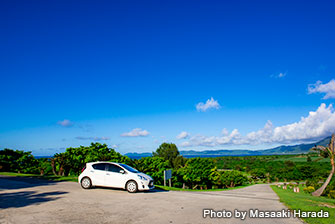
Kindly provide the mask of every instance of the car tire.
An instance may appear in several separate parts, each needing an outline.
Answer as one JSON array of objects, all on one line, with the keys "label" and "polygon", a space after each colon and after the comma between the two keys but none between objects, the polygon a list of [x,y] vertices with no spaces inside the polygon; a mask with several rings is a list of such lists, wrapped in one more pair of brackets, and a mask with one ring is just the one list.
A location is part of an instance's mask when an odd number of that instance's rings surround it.
[{"label": "car tire", "polygon": [[92,183],[90,179],[91,178],[85,177],[83,179],[82,177],[81,184],[82,188],[86,189],[90,189],[92,187]]},{"label": "car tire", "polygon": [[132,181],[128,181],[126,185],[126,189],[129,193],[133,193],[137,192],[138,188],[137,184],[136,182],[131,180]]}]

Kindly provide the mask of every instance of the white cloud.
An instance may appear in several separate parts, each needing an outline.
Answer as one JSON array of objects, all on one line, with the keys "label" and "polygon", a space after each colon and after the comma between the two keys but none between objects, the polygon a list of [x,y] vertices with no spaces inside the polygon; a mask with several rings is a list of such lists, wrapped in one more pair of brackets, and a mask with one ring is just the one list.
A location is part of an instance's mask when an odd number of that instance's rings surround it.
[{"label": "white cloud", "polygon": [[70,127],[74,125],[74,123],[69,120],[65,119],[61,121],[58,121],[57,124],[64,127]]},{"label": "white cloud", "polygon": [[210,100],[209,98],[206,102],[207,103],[199,102],[196,106],[197,111],[201,111],[204,112],[208,110],[213,108],[214,109],[219,109],[220,107],[220,106],[217,100],[214,100],[212,96]]},{"label": "white cloud", "polygon": [[99,141],[108,140],[111,138],[107,137],[87,137],[79,136],[74,138],[77,138],[75,139],[82,140],[88,140]]},{"label": "white cloud", "polygon": [[186,147],[197,146],[201,146],[214,147],[220,145],[228,145],[241,144],[242,137],[237,129],[235,129],[230,133],[226,133],[225,135],[219,136],[207,136],[199,135],[193,136],[187,141],[181,143],[181,146]]},{"label": "white cloud", "polygon": [[134,129],[129,132],[127,132],[120,135],[123,137],[136,137],[140,136],[143,137],[149,135],[149,132],[145,130],[143,130],[140,128],[136,128]]},{"label": "white cloud", "polygon": [[202,146],[213,147],[223,145],[248,145],[271,144],[288,144],[300,142],[311,142],[331,135],[335,130],[335,113],[332,105],[326,106],[325,104],[321,104],[317,110],[309,112],[308,117],[302,117],[300,121],[282,126],[275,127],[271,121],[267,121],[265,125],[262,129],[248,133],[246,136],[242,136],[236,128],[230,133],[224,128],[221,136],[209,136],[209,137],[201,135],[192,136],[188,141],[185,141],[180,145],[184,147]]},{"label": "white cloud", "polygon": [[273,127],[274,129],[272,122],[269,120],[268,120],[262,129],[261,129],[257,131],[251,132],[246,135],[246,137],[245,141],[249,143],[247,144],[257,144],[268,143],[272,143],[273,141]]},{"label": "white cloud", "polygon": [[276,78],[282,78],[286,76],[286,73],[279,72],[281,73],[277,74],[273,74],[269,77]]},{"label": "white cloud", "polygon": [[335,131],[335,113],[332,104],[327,107],[323,102],[316,111],[311,111],[307,117],[302,117],[300,121],[284,126],[274,128],[273,133],[273,140],[279,142],[292,142],[298,140],[304,141],[305,140],[312,140],[317,139],[328,136]]},{"label": "white cloud", "polygon": [[180,139],[185,139],[189,137],[189,133],[188,133],[184,131],[182,132],[175,138]]},{"label": "white cloud", "polygon": [[110,146],[112,147],[110,148],[117,149],[119,146],[115,144],[114,144]]},{"label": "white cloud", "polygon": [[286,76],[286,73],[279,73],[278,78],[282,78]]},{"label": "white cloud", "polygon": [[324,84],[323,85],[321,81],[318,81],[314,84],[312,84],[308,85],[308,92],[309,94],[318,93],[325,93],[325,97],[324,95],[323,99],[335,98],[335,80],[333,79],[328,82],[329,83]]},{"label": "white cloud", "polygon": [[229,133],[227,129],[225,128],[224,128],[221,133],[223,135],[228,135]]}]

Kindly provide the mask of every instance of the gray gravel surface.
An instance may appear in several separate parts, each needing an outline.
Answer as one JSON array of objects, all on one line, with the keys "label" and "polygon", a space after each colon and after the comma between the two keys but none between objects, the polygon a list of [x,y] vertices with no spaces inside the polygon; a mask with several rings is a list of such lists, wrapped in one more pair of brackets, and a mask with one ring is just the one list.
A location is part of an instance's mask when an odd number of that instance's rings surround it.
[{"label": "gray gravel surface", "polygon": [[56,182],[30,178],[0,176],[0,223],[79,223],[113,223],[117,224],[136,223],[147,223],[151,224],[170,223],[182,224],[187,223],[193,224],[200,223],[230,223],[265,224],[274,223],[296,224],[302,222],[296,218],[282,219],[247,218],[243,221],[238,218],[221,218],[217,219],[203,218],[203,209],[208,208],[216,210],[233,211],[237,209],[241,211],[249,211],[249,209],[270,210],[279,211],[286,208],[279,200],[277,196],[268,185],[256,185],[229,191],[191,192],[163,191],[154,190],[154,191],[131,194],[125,191],[106,188],[96,188],[88,190],[82,189],[78,183],[70,182]]}]

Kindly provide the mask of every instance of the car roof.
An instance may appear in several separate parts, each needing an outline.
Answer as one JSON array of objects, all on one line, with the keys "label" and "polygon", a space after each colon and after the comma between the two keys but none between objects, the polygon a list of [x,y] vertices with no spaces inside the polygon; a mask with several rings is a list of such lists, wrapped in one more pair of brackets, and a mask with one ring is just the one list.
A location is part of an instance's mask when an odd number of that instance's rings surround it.
[{"label": "car roof", "polygon": [[92,162],[86,163],[92,165],[102,163],[106,163],[115,164],[119,165],[120,163],[113,162],[107,161],[95,161],[97,162]]}]

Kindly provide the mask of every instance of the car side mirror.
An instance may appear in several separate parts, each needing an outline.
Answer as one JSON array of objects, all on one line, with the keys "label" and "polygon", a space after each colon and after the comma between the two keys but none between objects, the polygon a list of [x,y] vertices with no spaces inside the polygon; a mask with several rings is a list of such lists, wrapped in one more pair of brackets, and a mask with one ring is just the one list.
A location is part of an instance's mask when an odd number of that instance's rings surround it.
[{"label": "car side mirror", "polygon": [[122,174],[125,174],[125,171],[121,169],[119,172]]}]

